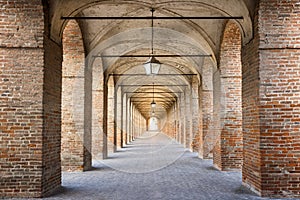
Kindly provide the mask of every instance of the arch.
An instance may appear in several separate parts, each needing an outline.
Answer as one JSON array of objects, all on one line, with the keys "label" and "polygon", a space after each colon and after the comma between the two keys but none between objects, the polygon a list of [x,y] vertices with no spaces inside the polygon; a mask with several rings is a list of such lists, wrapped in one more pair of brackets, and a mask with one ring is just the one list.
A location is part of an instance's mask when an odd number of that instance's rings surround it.
[{"label": "arch", "polygon": [[[165,10],[171,14],[165,7],[170,8],[183,5],[190,5],[194,8],[197,6],[205,7],[213,11],[222,15],[229,16],[242,16],[245,18],[238,23],[243,33],[243,39],[244,43],[248,43],[252,36],[252,20],[251,20],[248,8],[244,1],[235,0],[231,5],[223,1],[213,0],[203,0],[202,2],[194,1],[183,1],[161,2],[157,3],[158,7]],[[103,1],[97,0],[89,0],[84,2],[76,1],[60,2],[53,6],[52,15],[53,13],[52,24],[56,25],[51,28],[51,34],[54,40],[56,40],[62,32],[62,28],[65,22],[61,21],[60,18],[62,16],[74,16],[78,14],[83,10],[96,5],[105,5],[114,4],[114,2],[110,0]],[[117,3],[120,5],[126,4],[131,5],[139,5],[148,8],[152,6],[152,4],[148,2],[142,1],[134,1],[130,2],[126,1],[121,1]],[[59,8],[58,12],[54,12],[55,8]],[[236,5],[233,8],[232,5]]]},{"label": "arch", "polygon": [[149,131],[158,131],[159,129],[158,122],[158,118],[156,117],[151,117],[149,120],[149,128],[148,126]]}]

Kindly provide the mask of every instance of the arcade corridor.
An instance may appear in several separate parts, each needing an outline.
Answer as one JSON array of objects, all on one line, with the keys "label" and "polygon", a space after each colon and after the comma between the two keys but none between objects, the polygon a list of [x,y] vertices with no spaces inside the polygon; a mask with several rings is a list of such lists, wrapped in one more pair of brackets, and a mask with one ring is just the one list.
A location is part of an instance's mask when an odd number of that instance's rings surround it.
[{"label": "arcade corridor", "polygon": [[259,195],[268,198],[300,198],[300,0],[90,0],[0,0],[0,198],[109,199],[260,199]]}]

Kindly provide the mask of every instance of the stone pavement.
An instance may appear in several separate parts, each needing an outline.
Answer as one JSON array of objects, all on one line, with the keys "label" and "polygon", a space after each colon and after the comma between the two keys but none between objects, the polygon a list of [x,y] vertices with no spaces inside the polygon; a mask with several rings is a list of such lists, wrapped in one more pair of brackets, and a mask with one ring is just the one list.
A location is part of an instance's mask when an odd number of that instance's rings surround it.
[{"label": "stone pavement", "polygon": [[259,200],[268,198],[261,198],[241,186],[241,172],[220,172],[214,168],[211,160],[204,160],[197,158],[197,155],[186,150],[180,145],[163,134],[159,133],[147,133],[142,137],[133,142],[120,151],[111,155],[109,159],[94,161],[94,169],[90,171],[82,173],[63,173],[63,188],[61,192],[53,196],[45,199],[50,200],[76,199],[77,200],[239,200]]}]

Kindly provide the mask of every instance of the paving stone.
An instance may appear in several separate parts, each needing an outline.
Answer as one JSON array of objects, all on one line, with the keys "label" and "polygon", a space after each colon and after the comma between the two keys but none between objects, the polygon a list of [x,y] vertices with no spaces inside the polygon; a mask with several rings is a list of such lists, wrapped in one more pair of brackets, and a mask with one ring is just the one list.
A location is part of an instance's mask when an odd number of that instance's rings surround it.
[{"label": "paving stone", "polygon": [[160,133],[148,135],[136,140],[119,151],[106,160],[95,160],[93,170],[85,172],[63,172],[63,186],[61,192],[51,197],[46,200],[63,200],[67,199],[86,200],[234,200],[238,199],[243,200],[263,200],[269,198],[262,198],[258,196],[242,186],[241,176],[241,172],[223,172],[219,171],[214,168],[211,160],[203,160],[197,157],[197,154],[188,151],[171,139]]}]

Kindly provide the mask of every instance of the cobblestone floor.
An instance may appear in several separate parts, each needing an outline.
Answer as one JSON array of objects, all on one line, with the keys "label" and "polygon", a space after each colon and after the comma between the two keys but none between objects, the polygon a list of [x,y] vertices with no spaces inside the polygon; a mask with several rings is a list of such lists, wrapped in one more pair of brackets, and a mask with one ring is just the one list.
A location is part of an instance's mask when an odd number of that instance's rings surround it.
[{"label": "cobblestone floor", "polygon": [[63,173],[63,188],[61,192],[53,196],[45,199],[54,200],[72,199],[81,200],[239,200],[259,200],[268,198],[261,198],[241,186],[241,172],[220,172],[213,167],[212,161],[199,159],[196,154],[185,150],[182,146],[171,140],[163,134],[149,133],[138,139],[116,153],[112,154],[109,159],[94,161],[94,169],[90,171],[82,173]]}]

